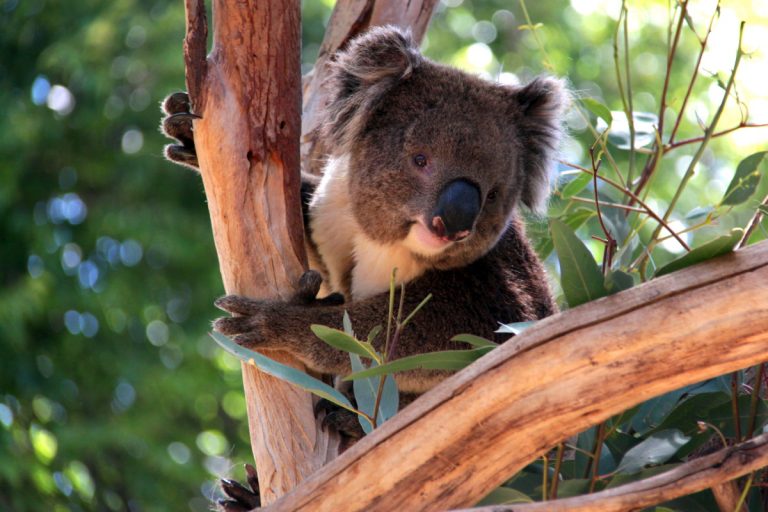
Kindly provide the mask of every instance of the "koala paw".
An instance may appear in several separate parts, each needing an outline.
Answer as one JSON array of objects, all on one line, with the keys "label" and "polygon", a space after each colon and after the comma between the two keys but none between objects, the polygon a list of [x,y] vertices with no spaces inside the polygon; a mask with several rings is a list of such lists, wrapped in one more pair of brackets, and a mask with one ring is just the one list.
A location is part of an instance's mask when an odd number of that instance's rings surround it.
[{"label": "koala paw", "polygon": [[174,162],[196,169],[199,167],[194,143],[193,124],[193,119],[201,119],[198,115],[191,113],[191,104],[188,94],[184,92],[176,92],[167,97],[163,102],[162,108],[165,115],[162,120],[161,131],[169,138],[177,140],[180,144],[170,144],[165,147],[165,157]]},{"label": "koala paw", "polygon": [[270,344],[277,341],[268,331],[275,321],[279,321],[279,317],[276,318],[280,303],[255,300],[240,296],[232,295],[217,299],[214,303],[216,307],[237,316],[221,318],[214,321],[213,326],[214,330],[231,337],[236,343],[252,348],[291,348],[283,346],[271,346]]},{"label": "koala paw", "polygon": [[316,404],[314,409],[316,417],[324,412],[321,421],[321,428],[326,429],[331,428],[346,438],[348,438],[346,445],[350,445],[364,436],[364,432],[360,424],[357,414],[338,406],[332,402],[325,399],[320,399]]},{"label": "koala paw", "polygon": [[258,509],[261,506],[258,480],[255,468],[251,464],[246,464],[245,467],[247,477],[247,481],[249,488],[233,480],[225,479],[221,479],[221,487],[228,499],[218,500],[217,508],[219,512],[244,512]]}]

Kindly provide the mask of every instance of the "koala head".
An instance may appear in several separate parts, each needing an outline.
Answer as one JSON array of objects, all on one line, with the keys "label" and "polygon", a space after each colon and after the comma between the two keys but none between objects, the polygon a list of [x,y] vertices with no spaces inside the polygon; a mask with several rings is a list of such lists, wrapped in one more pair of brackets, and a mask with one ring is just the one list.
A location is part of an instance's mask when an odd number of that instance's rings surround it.
[{"label": "koala head", "polygon": [[379,27],[354,40],[338,55],[328,84],[330,96],[324,130],[333,154],[349,158],[348,181],[353,214],[369,238],[383,244],[402,243],[416,256],[441,269],[467,265],[491,249],[505,230],[519,201],[536,212],[544,209],[548,195],[550,166],[561,137],[561,119],[568,95],[561,80],[541,77],[524,86],[511,86],[494,83],[431,61],[421,55],[409,34],[394,27]]}]

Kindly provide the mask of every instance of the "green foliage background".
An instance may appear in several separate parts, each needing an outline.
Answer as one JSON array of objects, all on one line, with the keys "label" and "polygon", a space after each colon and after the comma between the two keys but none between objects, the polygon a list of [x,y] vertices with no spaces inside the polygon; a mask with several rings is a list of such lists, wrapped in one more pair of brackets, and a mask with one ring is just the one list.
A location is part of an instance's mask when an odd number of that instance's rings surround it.
[{"label": "green foliage background", "polygon": [[[184,27],[182,2],[162,0],[64,1],[49,0],[0,0],[0,369],[0,510],[207,510],[216,475],[243,477],[238,464],[251,460],[238,362],[215,346],[205,333],[216,314],[211,300],[222,293],[202,187],[197,177],[162,160],[158,104],[166,94],[184,88],[181,46]],[[519,3],[500,0],[444,0],[438,8],[423,49],[431,58],[495,77],[508,72],[524,80],[545,71],[568,77],[579,95],[595,97],[613,110],[621,110],[613,68],[611,41],[620,4],[615,0],[530,2],[530,18],[544,25],[534,31],[518,28],[526,23]],[[746,0],[725,4],[708,71],[727,78],[735,45],[734,21],[749,20],[745,49],[755,52],[743,65],[737,87],[753,122],[768,122],[768,95],[764,86],[768,24],[767,8]],[[630,2],[630,38],[636,110],[657,112],[667,38],[667,2]],[[765,148],[766,129],[752,128],[713,141],[678,210],[718,203],[741,157]],[[303,71],[311,69],[333,1],[305,1]],[[664,161],[650,199],[660,209],[671,198],[692,147]],[[694,243],[745,225],[756,208],[754,200],[727,211],[716,224],[695,232]],[[697,40],[685,36],[670,82],[670,97],[682,98],[696,54]],[[583,120],[572,114],[568,120],[573,139],[566,148],[566,160],[587,166],[586,148],[593,141]],[[700,78],[690,110],[706,119],[719,100],[717,78]],[[695,2],[692,16],[698,25],[712,12],[712,2]],[[699,136],[695,116],[688,116],[680,131],[682,138]],[[727,108],[721,128],[740,122],[735,103]],[[660,264],[673,258],[677,248],[664,246],[654,255]],[[583,240],[600,231],[590,221],[579,232]],[[764,179],[755,197],[765,197],[768,184]],[[598,258],[602,250],[597,242],[587,241]],[[564,206],[555,199],[553,213]],[[766,237],[761,227],[753,239]],[[559,271],[551,258],[553,276]]]}]

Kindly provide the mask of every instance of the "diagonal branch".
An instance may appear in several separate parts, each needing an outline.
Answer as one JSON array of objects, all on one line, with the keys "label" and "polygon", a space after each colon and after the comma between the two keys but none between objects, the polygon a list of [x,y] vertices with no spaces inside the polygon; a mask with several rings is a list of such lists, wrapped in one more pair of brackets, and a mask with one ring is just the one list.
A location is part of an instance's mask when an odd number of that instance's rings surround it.
[{"label": "diagonal branch", "polygon": [[520,469],[565,438],[649,398],[768,359],[768,245],[764,242],[543,320],[428,392],[267,510],[442,510],[453,507],[471,506]]},{"label": "diagonal branch", "polygon": [[729,447],[679,466],[666,472],[646,479],[588,495],[545,502],[527,504],[480,507],[457,512],[590,512],[598,510],[602,512],[627,512],[638,511],[647,507],[700,491],[724,482],[732,480],[768,465],[768,434],[763,434],[740,444]]}]

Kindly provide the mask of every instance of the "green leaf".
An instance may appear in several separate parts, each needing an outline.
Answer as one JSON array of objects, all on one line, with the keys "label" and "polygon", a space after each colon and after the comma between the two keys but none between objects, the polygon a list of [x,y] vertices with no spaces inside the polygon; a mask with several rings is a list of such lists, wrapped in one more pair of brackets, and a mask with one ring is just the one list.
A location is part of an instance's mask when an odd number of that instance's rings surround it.
[{"label": "green leaf", "polygon": [[381,325],[377,325],[371,329],[367,338],[367,342],[372,345],[374,343],[373,342],[382,330],[382,326]]},{"label": "green leaf", "polygon": [[[584,224],[590,218],[596,215],[595,210],[584,208],[579,208],[560,217],[560,220],[573,229],[574,231]],[[546,227],[541,227],[542,235],[539,237],[535,245],[535,250],[540,259],[544,260],[550,255],[554,248],[551,237],[547,231]]]},{"label": "green leaf", "polygon": [[507,324],[501,323],[499,328],[495,332],[497,333],[518,335],[536,322],[537,321],[526,321],[522,322],[518,322]]},{"label": "green leaf", "polygon": [[612,125],[613,117],[609,108],[603,104],[592,98],[582,98],[582,103],[588,110],[598,117],[604,120],[607,126]]},{"label": "green leaf", "polygon": [[378,360],[379,356],[371,344],[367,342],[360,341],[340,330],[321,325],[313,324],[310,328],[315,335],[320,339],[331,346],[349,353],[353,353],[371,359]]},{"label": "green leaf", "polygon": [[758,206],[758,210],[765,215],[768,215],[768,205],[762,205]]},{"label": "green leaf", "polygon": [[[632,115],[635,134],[634,144],[635,148],[641,148],[652,144],[656,138],[656,128],[658,125],[658,117],[652,113],[635,111]],[[627,116],[625,112],[621,111],[612,111],[613,122],[610,125],[610,130],[608,134],[608,142],[623,150],[629,150],[632,146],[631,135]],[[606,126],[600,121],[597,122],[597,131],[603,130]]]},{"label": "green leaf", "polygon": [[[371,377],[353,380],[353,391],[358,409],[373,418],[377,394],[381,377]],[[382,391],[382,395],[379,407],[379,413],[377,417],[377,426],[384,422],[396,414],[398,409],[398,392],[393,378],[390,374],[386,379]],[[357,354],[350,353],[351,368],[355,372],[366,370],[366,367]],[[363,416],[359,414],[358,418],[362,427],[366,434],[370,433],[373,429],[373,425]],[[372,368],[377,365],[376,361],[372,361]]]},{"label": "green leaf", "polygon": [[239,345],[220,333],[213,331],[210,335],[221,348],[242,361],[255,366],[263,372],[291,383],[322,398],[329,400],[339,406],[356,413],[358,413],[346,397],[337,390],[317,379],[301,371],[273,360],[263,355]]},{"label": "green leaf", "polygon": [[566,184],[561,191],[561,195],[564,199],[568,199],[575,195],[585,188],[589,184],[592,179],[591,175],[586,173],[580,172],[580,174],[575,177]]},{"label": "green leaf", "polygon": [[681,269],[731,252],[742,236],[744,231],[739,228],[733,228],[730,234],[721,236],[693,249],[689,252],[659,268],[655,274],[655,278]]},{"label": "green leaf", "polygon": [[611,294],[626,290],[634,286],[634,278],[629,274],[625,272],[617,270],[611,270],[605,278],[605,288]]},{"label": "green leaf", "polygon": [[459,334],[450,339],[454,341],[467,343],[476,347],[497,347],[498,344],[490,340],[475,335],[467,334]]},{"label": "green leaf", "polygon": [[646,439],[626,452],[615,472],[619,474],[632,474],[640,471],[648,466],[662,464],[668,460],[683,446],[690,441],[690,437],[684,435],[683,432],[677,429],[671,429],[654,433]]},{"label": "green leaf", "polygon": [[739,164],[732,180],[727,189],[721,202],[724,205],[735,205],[743,203],[753,195],[760,181],[761,174],[758,168],[764,160],[768,151],[762,151],[751,155],[743,159]]},{"label": "green leaf", "polygon": [[344,380],[352,380],[422,368],[426,369],[459,370],[467,366],[489,352],[493,347],[485,347],[468,350],[454,350],[425,353],[406,357],[375,367],[362,371],[353,373],[345,377]]},{"label": "green leaf", "polygon": [[501,504],[508,504],[531,503],[535,501],[532,498],[520,491],[506,487],[499,487],[490,493],[476,504],[476,506],[485,506]]},{"label": "green leaf", "polygon": [[584,244],[566,224],[553,218],[550,222],[550,228],[555,249],[558,255],[561,271],[561,283],[567,302],[571,308],[607,295],[602,274],[591,254]]},{"label": "green leaf", "polygon": [[715,211],[715,207],[710,205],[711,206],[698,206],[694,208],[686,214],[685,219],[690,221],[698,219],[702,217],[708,216]]},{"label": "green leaf", "polygon": [[343,316],[343,321],[342,323],[343,327],[343,331],[352,338],[356,338],[354,331],[352,327],[350,318],[347,311],[345,309]]}]

